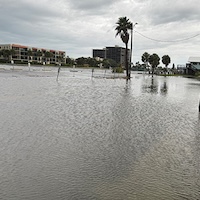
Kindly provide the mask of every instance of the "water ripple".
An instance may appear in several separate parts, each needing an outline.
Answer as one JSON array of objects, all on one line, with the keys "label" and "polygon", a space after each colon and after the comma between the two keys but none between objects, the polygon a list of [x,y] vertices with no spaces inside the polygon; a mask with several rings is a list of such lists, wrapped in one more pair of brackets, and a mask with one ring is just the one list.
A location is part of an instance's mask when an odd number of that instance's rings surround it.
[{"label": "water ripple", "polygon": [[91,79],[90,71],[84,70],[72,77],[69,71],[62,71],[59,82],[55,82],[56,72],[52,70],[47,76],[36,71],[34,77],[30,77],[28,73],[24,74],[15,72],[16,78],[10,76],[8,72],[4,78],[0,79],[1,124],[0,143],[0,198],[4,200],[23,200],[79,199],[102,199],[169,200],[180,200],[184,199],[195,200],[200,199],[200,161],[199,157],[200,151],[200,139],[199,135],[200,125],[197,108],[198,102],[199,82],[194,80],[170,77],[156,77],[152,78],[147,75],[133,75],[132,82],[126,85],[125,80]]}]

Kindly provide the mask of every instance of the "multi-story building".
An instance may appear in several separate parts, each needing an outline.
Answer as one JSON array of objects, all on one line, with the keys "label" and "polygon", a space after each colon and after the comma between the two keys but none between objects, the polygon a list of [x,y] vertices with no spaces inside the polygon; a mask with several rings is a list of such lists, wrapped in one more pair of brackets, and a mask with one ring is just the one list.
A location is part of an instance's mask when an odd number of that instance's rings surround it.
[{"label": "multi-story building", "polygon": [[190,62],[186,64],[186,73],[191,75],[195,75],[195,74],[200,72],[200,57],[189,57],[189,58],[188,62]]},{"label": "multi-story building", "polygon": [[105,59],[106,57],[106,49],[93,49],[93,58],[100,58]]},{"label": "multi-story building", "polygon": [[[9,61],[20,62],[40,63],[43,64],[43,63],[48,64],[55,64],[66,63],[66,55],[64,51],[62,51],[47,49],[35,47],[25,46],[17,44],[0,44],[0,51],[3,50],[12,50],[8,58]],[[2,54],[2,56],[0,58],[3,59],[5,59]]]},{"label": "multi-story building", "polygon": [[[104,49],[93,49],[93,58],[98,57],[106,59],[111,59],[115,61],[117,62],[115,63],[121,64],[119,65],[125,66],[125,57],[126,49],[122,47],[116,46],[112,47],[107,47]],[[130,51],[128,48],[128,59],[130,56]]]}]

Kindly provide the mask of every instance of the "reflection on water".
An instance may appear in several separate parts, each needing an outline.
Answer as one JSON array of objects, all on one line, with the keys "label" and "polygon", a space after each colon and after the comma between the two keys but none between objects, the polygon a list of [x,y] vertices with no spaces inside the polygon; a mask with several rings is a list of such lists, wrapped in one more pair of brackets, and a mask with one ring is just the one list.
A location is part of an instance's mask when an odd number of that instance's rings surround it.
[{"label": "reflection on water", "polygon": [[162,85],[160,90],[162,94],[166,94],[167,92],[167,88],[168,90],[166,81],[164,81],[163,85]]},{"label": "reflection on water", "polygon": [[57,83],[56,81],[57,70],[41,76],[41,73],[36,71],[34,76],[27,74],[15,72],[5,74],[0,72],[0,90],[1,111],[0,118],[1,122],[0,145],[0,199],[18,200],[37,199],[43,200],[66,199],[116,199],[155,200],[188,199],[195,200],[200,199],[200,161],[199,157],[200,151],[200,122],[198,110],[199,82],[194,80],[175,77],[153,77],[141,74],[132,74],[132,81],[127,83],[122,79],[114,80],[110,79],[91,79],[91,74],[86,70],[79,72],[73,77],[69,71],[62,69]]},{"label": "reflection on water", "polygon": [[146,92],[149,93],[155,94],[159,93],[163,95],[166,95],[168,89],[167,82],[168,81],[164,80],[160,82],[158,82],[157,77],[149,77],[147,78],[146,78],[144,82],[142,84],[142,90],[145,94]]},{"label": "reflection on water", "polygon": [[147,79],[146,80],[143,84],[142,86],[143,92],[153,93],[157,93],[158,91],[158,84],[157,80],[153,77]]}]

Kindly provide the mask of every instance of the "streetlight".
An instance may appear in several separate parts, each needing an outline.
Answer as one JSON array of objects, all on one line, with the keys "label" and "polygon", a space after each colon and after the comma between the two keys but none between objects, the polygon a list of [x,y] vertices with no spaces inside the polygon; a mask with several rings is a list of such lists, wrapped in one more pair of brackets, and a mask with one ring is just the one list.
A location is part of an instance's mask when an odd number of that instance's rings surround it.
[{"label": "streetlight", "polygon": [[132,23],[131,32],[131,48],[130,57],[130,61],[129,74],[129,78],[131,74],[131,68],[132,56],[133,42],[133,31],[134,27],[138,24],[137,22],[133,25]]}]

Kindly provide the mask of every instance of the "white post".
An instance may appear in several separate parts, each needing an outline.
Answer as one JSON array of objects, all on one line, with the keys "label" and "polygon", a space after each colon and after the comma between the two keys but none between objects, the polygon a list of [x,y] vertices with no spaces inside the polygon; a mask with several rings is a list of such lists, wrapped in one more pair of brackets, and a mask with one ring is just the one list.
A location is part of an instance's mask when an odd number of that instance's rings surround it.
[{"label": "white post", "polygon": [[14,69],[14,62],[15,61],[11,60],[11,65],[13,65],[13,71]]},{"label": "white post", "polygon": [[28,62],[28,67],[30,72],[30,62]]}]

